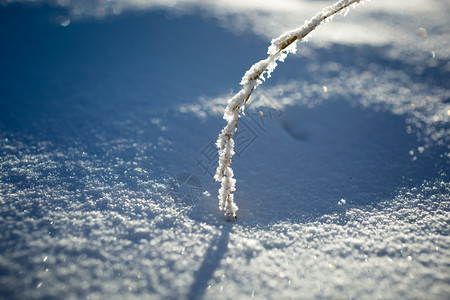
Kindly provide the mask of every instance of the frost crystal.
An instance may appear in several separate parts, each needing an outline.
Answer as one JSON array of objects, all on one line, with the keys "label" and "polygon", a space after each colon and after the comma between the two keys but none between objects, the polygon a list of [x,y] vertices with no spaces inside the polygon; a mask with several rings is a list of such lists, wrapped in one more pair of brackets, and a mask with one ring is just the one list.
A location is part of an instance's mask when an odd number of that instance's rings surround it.
[{"label": "frost crystal", "polygon": [[232,98],[228,102],[223,118],[228,122],[219,135],[216,144],[219,150],[219,164],[214,177],[216,181],[221,181],[221,186],[218,197],[219,199],[219,209],[224,211],[225,216],[237,218],[236,213],[238,208],[234,201],[234,194],[236,181],[233,177],[233,172],[231,168],[231,164],[234,153],[234,144],[233,137],[236,132],[239,119],[244,106],[249,99],[254,89],[266,79],[270,77],[277,65],[277,61],[283,62],[289,53],[296,53],[296,41],[304,41],[306,36],[323,23],[329,21],[331,17],[338,13],[347,13],[350,8],[365,0],[340,0],[316,14],[313,18],[305,22],[303,26],[287,32],[272,40],[267,52],[269,56],[267,58],[256,63],[246,72],[241,81],[242,89]]}]

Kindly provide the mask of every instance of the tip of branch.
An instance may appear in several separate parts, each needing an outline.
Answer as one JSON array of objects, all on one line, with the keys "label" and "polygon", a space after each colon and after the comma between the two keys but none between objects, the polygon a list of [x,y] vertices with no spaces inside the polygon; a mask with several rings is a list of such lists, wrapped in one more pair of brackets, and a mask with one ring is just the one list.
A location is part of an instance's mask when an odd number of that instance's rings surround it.
[{"label": "tip of branch", "polygon": [[228,222],[232,222],[237,221],[237,216],[236,214],[232,215],[233,214],[229,214],[225,215],[225,220]]}]

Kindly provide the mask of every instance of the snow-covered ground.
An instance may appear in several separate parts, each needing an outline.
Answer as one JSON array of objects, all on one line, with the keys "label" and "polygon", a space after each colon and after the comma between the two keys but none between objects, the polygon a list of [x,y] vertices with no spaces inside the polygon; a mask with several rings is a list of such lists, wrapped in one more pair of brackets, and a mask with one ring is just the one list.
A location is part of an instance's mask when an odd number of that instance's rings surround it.
[{"label": "snow-covered ground", "polygon": [[265,57],[270,39],[301,24],[333,1],[78,1],[61,0],[55,1],[0,1],[0,273],[0,298],[9,299],[107,299],[141,298],[170,299],[291,299],[331,298],[336,299],[448,299],[450,295],[450,182],[449,177],[450,57],[449,4],[445,1],[419,0],[404,1],[372,0],[317,30],[307,43],[298,44],[299,52],[278,66],[270,79],[256,89],[239,124],[233,168],[237,182],[238,221],[228,223],[218,208],[217,191],[220,185],[211,179],[218,162],[214,143],[225,121],[221,118],[228,98],[239,89],[240,79],[252,64]]}]

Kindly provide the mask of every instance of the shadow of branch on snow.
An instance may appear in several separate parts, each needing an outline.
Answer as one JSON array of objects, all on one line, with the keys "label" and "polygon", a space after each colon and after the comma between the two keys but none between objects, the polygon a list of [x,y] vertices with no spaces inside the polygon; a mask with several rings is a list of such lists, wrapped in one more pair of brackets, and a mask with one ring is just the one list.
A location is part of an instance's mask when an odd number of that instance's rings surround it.
[{"label": "shadow of branch on snow", "polygon": [[229,224],[224,224],[222,228],[220,236],[215,240],[211,244],[204,255],[204,259],[199,269],[195,272],[193,277],[194,281],[190,288],[187,299],[201,299],[203,296],[208,286],[208,283],[212,278],[215,271],[220,265],[222,259],[228,250],[229,237],[234,225],[233,222]]}]

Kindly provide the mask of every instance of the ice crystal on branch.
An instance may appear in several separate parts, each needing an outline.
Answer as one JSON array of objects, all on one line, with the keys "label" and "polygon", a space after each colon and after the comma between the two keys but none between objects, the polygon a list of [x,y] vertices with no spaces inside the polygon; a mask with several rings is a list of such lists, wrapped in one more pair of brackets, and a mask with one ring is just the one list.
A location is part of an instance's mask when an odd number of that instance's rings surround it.
[{"label": "ice crystal on branch", "polygon": [[227,125],[223,128],[217,140],[216,144],[219,150],[219,164],[214,177],[216,181],[221,181],[221,186],[218,197],[219,199],[219,209],[224,211],[225,216],[236,218],[236,212],[238,208],[234,201],[235,181],[231,164],[234,153],[234,144],[233,137],[236,132],[240,116],[244,106],[249,99],[254,89],[266,79],[270,77],[272,72],[277,67],[277,61],[283,62],[289,53],[296,53],[296,42],[304,40],[306,36],[316,29],[320,25],[330,20],[335,14],[342,13],[347,14],[349,8],[355,6],[365,0],[340,0],[316,14],[313,18],[305,22],[303,26],[287,32],[272,40],[267,52],[269,56],[267,58],[256,63],[246,72],[241,81],[242,89],[233,97],[228,102],[223,118],[227,121]]}]

